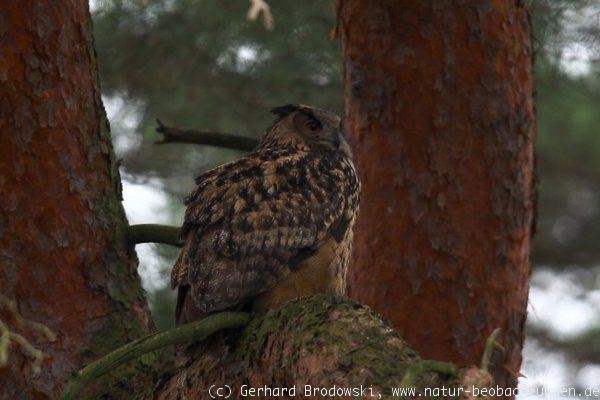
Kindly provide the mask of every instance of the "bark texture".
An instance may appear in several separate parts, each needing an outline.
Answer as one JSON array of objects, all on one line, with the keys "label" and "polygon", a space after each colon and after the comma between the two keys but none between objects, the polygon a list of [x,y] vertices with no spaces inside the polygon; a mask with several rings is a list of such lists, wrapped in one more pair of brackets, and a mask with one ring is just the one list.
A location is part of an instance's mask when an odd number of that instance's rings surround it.
[{"label": "bark texture", "polygon": [[38,399],[57,398],[70,373],[87,361],[95,359],[122,344],[138,337],[148,330],[150,323],[149,314],[136,270],[137,261],[133,250],[125,241],[126,220],[120,200],[120,179],[111,146],[108,127],[100,97],[87,0],[39,1],[24,0],[0,2],[0,251],[0,292],[9,299],[17,301],[18,312],[25,318],[46,324],[58,336],[55,342],[44,342],[27,326],[8,326],[19,332],[45,353],[40,375],[33,377],[30,360],[15,343],[10,348],[8,366],[0,370],[0,399]]},{"label": "bark texture", "polygon": [[[461,371],[452,365],[423,362],[391,327],[381,321],[369,308],[342,298],[319,295],[309,299],[289,302],[281,308],[256,317],[241,333],[213,340],[212,344],[199,350],[200,356],[179,369],[157,386],[156,398],[162,400],[210,398],[209,390],[223,389],[225,395],[231,390],[231,399],[250,398],[249,394],[244,392],[244,385],[250,388],[295,388],[295,393],[254,392],[252,398],[264,399],[281,398],[313,398],[366,399],[389,398],[393,387],[406,386],[422,391],[426,387],[439,387],[456,388],[473,384],[481,388],[490,384],[489,376],[474,368]],[[345,395],[341,392],[307,392],[304,385],[332,390],[346,388],[365,388],[354,395]],[[448,391],[445,396],[431,396],[427,398],[459,398]]]},{"label": "bark texture", "polygon": [[381,313],[422,356],[470,365],[480,358],[486,338],[496,327],[502,328],[501,341],[506,349],[503,360],[496,360],[495,380],[502,386],[514,386],[520,366],[530,267],[529,259],[535,191],[533,186],[534,142],[535,133],[529,12],[526,1],[487,0],[376,2],[337,0],[339,28],[343,49],[346,119],[363,185],[360,215],[355,231],[355,252],[349,278],[350,295]]}]

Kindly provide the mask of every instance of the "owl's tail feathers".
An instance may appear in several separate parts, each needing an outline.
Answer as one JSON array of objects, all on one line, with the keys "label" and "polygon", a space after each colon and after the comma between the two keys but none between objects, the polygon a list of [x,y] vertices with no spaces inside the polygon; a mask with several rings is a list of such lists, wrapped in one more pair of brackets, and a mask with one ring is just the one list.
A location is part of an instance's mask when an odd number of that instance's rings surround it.
[{"label": "owl's tail feathers", "polygon": [[188,322],[199,318],[189,319],[193,315],[187,309],[195,308],[191,297],[188,293],[191,287],[188,281],[187,276],[189,265],[189,259],[188,254],[190,246],[189,241],[182,249],[175,263],[171,272],[171,285],[172,289],[178,288],[178,292],[175,317],[177,324]]}]

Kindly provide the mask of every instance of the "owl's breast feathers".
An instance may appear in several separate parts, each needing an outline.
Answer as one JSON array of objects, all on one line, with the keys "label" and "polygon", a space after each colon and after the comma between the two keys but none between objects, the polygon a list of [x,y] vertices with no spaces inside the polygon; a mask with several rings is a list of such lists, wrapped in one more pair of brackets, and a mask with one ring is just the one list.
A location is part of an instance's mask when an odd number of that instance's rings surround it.
[{"label": "owl's breast feathers", "polygon": [[181,287],[177,315],[190,296],[193,301],[193,306],[205,313],[226,309],[256,298],[267,307],[291,298],[326,291],[343,291],[346,267],[352,239],[351,231],[358,207],[360,186],[352,161],[342,153],[307,151],[291,148],[277,150],[261,149],[245,158],[219,167],[197,178],[197,188],[184,200],[187,207],[182,233],[184,246],[172,271],[171,282],[173,287]]}]

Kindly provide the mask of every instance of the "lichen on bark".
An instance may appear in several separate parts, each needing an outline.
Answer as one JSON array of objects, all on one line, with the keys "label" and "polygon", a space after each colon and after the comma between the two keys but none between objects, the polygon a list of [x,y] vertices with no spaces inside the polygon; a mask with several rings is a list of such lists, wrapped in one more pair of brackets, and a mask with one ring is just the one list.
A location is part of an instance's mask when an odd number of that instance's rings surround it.
[{"label": "lichen on bark", "polygon": [[[215,338],[195,350],[195,355],[184,365],[173,371],[160,383],[155,394],[156,398],[164,400],[187,398],[208,398],[210,386],[217,387],[228,385],[232,390],[232,398],[242,398],[243,388],[295,388],[297,397],[301,399],[307,384],[312,388],[365,388],[367,396],[357,398],[380,398],[389,398],[393,388],[407,382],[422,393],[425,387],[459,387],[466,372],[450,364],[421,360],[416,352],[402,340],[398,334],[367,307],[346,298],[324,295],[318,295],[311,298],[288,302],[282,308],[258,315],[242,331]],[[327,397],[313,393],[306,398],[320,398]],[[405,379],[408,370],[414,373],[409,380]],[[264,393],[255,398],[273,398]],[[442,398],[456,398],[456,396],[447,396]],[[424,368],[409,368],[420,365]]]}]

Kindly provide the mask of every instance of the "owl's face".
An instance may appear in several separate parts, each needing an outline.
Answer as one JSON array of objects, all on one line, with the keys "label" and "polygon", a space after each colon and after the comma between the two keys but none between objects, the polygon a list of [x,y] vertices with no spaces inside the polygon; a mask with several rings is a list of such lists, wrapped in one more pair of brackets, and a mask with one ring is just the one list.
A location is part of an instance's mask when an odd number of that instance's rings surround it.
[{"label": "owl's face", "polygon": [[346,140],[341,118],[337,115],[329,111],[302,105],[285,105],[272,110],[279,118],[269,130],[263,139],[263,143],[268,143],[284,145],[288,145],[324,151],[339,151],[351,156],[351,150]]}]

